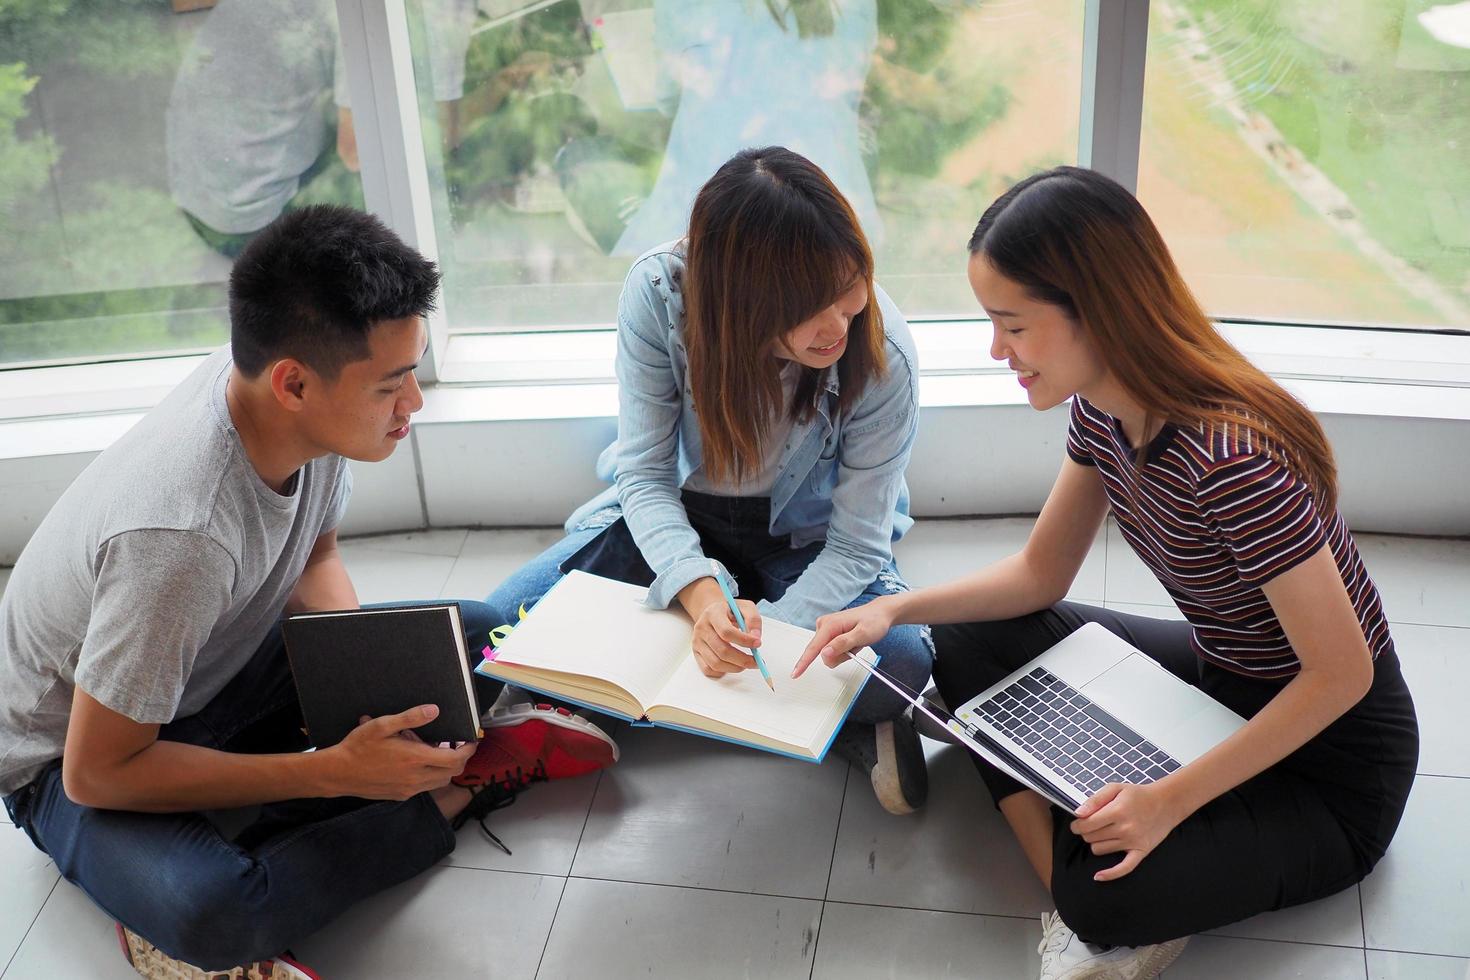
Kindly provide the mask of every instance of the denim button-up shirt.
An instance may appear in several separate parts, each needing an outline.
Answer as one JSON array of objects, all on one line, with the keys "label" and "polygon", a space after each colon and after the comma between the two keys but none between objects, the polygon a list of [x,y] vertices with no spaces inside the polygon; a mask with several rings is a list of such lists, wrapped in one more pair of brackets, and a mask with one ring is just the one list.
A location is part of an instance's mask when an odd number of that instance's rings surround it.
[{"label": "denim button-up shirt", "polygon": [[[762,615],[811,629],[819,615],[844,608],[865,590],[891,558],[891,544],[912,526],[904,473],[918,426],[918,378],[915,351],[905,318],[880,288],[876,295],[884,322],[886,370],[843,415],[837,414],[838,375],[829,367],[813,418],[797,422],[778,463],[778,475],[770,493],[771,535],[790,534],[793,549],[824,540],[826,546],[779,601],[759,603]],[[648,594],[648,605],[664,609],[685,586],[712,571],[680,500],[680,487],[701,463],[701,433],[691,394],[683,332],[683,246],[676,242],[647,252],[632,266],[620,298],[616,365],[620,408],[617,440],[598,457],[597,473],[614,486],[576,511],[566,524],[569,531],[599,510],[618,504],[641,553],[656,576]],[[737,588],[732,576],[720,568],[727,585]]]}]

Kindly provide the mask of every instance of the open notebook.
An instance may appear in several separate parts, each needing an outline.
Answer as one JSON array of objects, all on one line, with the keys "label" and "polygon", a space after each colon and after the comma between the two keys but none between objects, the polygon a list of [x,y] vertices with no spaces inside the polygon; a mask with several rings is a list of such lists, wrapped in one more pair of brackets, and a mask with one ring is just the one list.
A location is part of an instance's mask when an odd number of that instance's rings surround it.
[{"label": "open notebook", "polygon": [[[773,694],[754,669],[712,680],[701,673],[691,651],[692,622],[680,609],[656,610],[642,605],[647,589],[573,570],[546,594],[476,671],[509,683],[597,709],[631,721],[688,731],[820,763],[869,674],[850,662],[832,670],[812,670],[796,681],[789,678],[790,671],[814,633],[766,618],[762,621],[762,653],[776,683]],[[860,654],[876,663],[876,656],[866,647]]]}]

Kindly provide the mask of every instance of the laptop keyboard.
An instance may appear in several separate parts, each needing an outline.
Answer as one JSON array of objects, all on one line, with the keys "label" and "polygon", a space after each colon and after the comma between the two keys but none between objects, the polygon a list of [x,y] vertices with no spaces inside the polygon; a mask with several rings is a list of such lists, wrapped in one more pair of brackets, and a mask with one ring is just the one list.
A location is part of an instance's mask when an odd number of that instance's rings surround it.
[{"label": "laptop keyboard", "polygon": [[1092,794],[1109,782],[1139,784],[1150,783],[1180,768],[1177,761],[1043,667],[1037,667],[978,706],[979,716],[1062,774],[1079,790]]}]

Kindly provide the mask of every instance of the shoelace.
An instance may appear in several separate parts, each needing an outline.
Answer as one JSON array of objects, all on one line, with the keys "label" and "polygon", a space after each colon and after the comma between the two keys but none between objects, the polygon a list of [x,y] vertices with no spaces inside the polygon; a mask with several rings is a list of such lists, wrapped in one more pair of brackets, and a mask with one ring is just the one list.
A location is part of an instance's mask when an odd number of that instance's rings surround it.
[{"label": "shoelace", "polygon": [[1059,913],[1044,913],[1042,917],[1042,925],[1043,933],[1041,941],[1038,945],[1037,952],[1045,959],[1048,954],[1056,954],[1066,945],[1070,930],[1060,918]]},{"label": "shoelace", "polygon": [[[473,793],[471,801],[451,825],[453,829],[458,829],[467,819],[475,819],[484,835],[509,856],[513,853],[504,842],[488,826],[487,821],[491,813],[509,806],[514,803],[520,791],[535,782],[548,782],[544,761],[538,760],[537,764],[528,772],[518,766],[513,770],[506,770],[499,779],[493,780],[479,787],[465,786]],[[490,793],[490,797],[484,797],[484,793]]]},{"label": "shoelace", "polygon": [[[483,812],[478,812],[474,816],[483,834],[509,856],[513,853],[496,834],[489,829],[487,822],[490,813],[509,806],[515,802],[516,796],[513,792],[493,798],[488,807],[483,808]],[[472,799],[470,806],[474,805],[476,799]],[[477,792],[474,797],[478,798],[481,793]]]},{"label": "shoelace", "polygon": [[513,770],[506,770],[496,782],[509,791],[516,792],[527,787],[532,783],[549,781],[544,760],[537,760],[536,764],[529,772],[525,772],[518,766]]}]

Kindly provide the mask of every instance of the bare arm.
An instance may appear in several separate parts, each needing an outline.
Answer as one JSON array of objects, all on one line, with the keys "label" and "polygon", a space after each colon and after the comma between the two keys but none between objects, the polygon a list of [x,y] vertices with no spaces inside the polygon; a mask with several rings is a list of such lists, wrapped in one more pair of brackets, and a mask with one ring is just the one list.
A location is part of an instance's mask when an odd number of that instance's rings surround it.
[{"label": "bare arm", "polygon": [[1200,758],[1160,782],[1171,801],[1184,816],[1273,765],[1297,750],[1361,700],[1372,684],[1374,667],[1364,634],[1330,550],[1325,544],[1310,558],[1262,586],[1301,664],[1301,670],[1270,702],[1237,732]]},{"label": "bare arm", "polygon": [[333,530],[318,537],[301,575],[287,603],[286,610],[290,612],[351,609],[358,608],[359,601],[338,549],[337,532]]},{"label": "bare arm", "polygon": [[863,606],[819,618],[816,635],[798,660],[792,676],[799,677],[819,654],[830,667],[842,661],[850,651],[878,641],[893,625],[905,623],[935,624],[1008,619],[1052,606],[1066,595],[1091,546],[1109,507],[1102,481],[1095,468],[1077,463],[1067,457],[1023,550],[969,575],[940,585],[879,598]]},{"label": "bare arm", "polygon": [[460,771],[474,750],[474,742],[455,750],[433,748],[401,732],[424,724],[438,713],[430,705],[366,722],[336,746],[313,753],[237,754],[158,739],[159,725],[141,724],[111,710],[77,687],[74,696],[63,757],[63,786],[70,800],[90,807],[145,812],[177,812],[234,807],[296,798],[344,796],[400,800],[447,784]]}]

